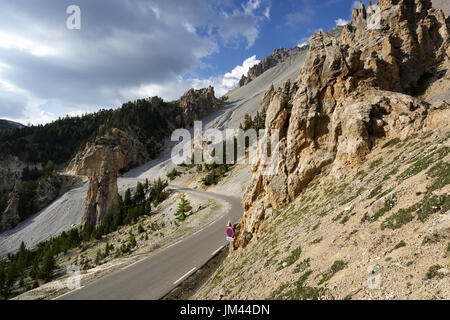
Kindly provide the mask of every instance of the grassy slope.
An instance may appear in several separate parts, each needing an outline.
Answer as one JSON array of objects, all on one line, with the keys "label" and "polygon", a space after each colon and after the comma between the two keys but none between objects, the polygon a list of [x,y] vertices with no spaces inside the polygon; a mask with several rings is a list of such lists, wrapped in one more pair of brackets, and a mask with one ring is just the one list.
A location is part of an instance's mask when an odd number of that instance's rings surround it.
[{"label": "grassy slope", "polygon": [[[365,298],[380,299],[411,299],[450,298],[448,263],[450,254],[448,238],[432,236],[433,225],[450,209],[449,191],[450,135],[447,131],[442,133],[426,132],[414,135],[403,141],[398,140],[381,141],[362,165],[349,171],[347,175],[337,181],[324,172],[292,203],[265,222],[262,232],[246,248],[232,253],[209,281],[194,298],[220,298],[221,289],[225,287],[231,291],[224,299],[361,299]],[[368,207],[375,201],[390,193],[394,193],[380,210],[371,218],[367,217]],[[365,283],[368,279],[376,280],[377,270],[380,270],[381,287],[370,290]],[[434,272],[436,264],[442,267],[446,275]]]}]

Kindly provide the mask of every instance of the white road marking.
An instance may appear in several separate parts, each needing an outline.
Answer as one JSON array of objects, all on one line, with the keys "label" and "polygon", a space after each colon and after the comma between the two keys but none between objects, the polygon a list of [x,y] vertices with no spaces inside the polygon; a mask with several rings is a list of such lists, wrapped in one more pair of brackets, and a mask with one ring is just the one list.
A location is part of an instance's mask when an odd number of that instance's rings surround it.
[{"label": "white road marking", "polygon": [[218,252],[224,248],[224,245],[223,245],[220,247],[211,254],[213,256],[218,253]]},{"label": "white road marking", "polygon": [[196,267],[195,267],[192,269],[176,281],[175,280],[174,285],[176,285],[187,277],[191,275],[196,269]]},{"label": "white road marking", "polygon": [[176,245],[180,243],[186,239],[182,239],[166,247],[165,249],[167,249]]}]

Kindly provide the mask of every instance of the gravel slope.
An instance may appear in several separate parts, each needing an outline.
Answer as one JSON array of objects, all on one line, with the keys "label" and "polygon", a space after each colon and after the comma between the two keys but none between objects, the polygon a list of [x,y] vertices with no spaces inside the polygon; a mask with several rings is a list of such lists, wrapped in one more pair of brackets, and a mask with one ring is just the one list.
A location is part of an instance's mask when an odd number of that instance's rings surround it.
[{"label": "gravel slope", "polygon": [[[86,183],[83,187],[69,191],[49,206],[11,230],[0,234],[0,257],[18,249],[23,240],[28,247],[33,247],[38,243],[69,229],[74,225],[80,225],[82,216],[85,199],[88,187]],[[295,80],[306,56],[306,49],[287,61],[267,71],[247,85],[228,92],[229,104],[225,107],[203,120],[204,129],[213,128],[223,129],[230,128],[238,128],[246,113],[253,115],[260,109],[260,102],[265,92],[272,83],[277,87],[288,79]],[[170,151],[173,144],[169,140],[166,143],[168,150],[158,158],[142,166],[132,170],[118,180],[119,192],[123,192],[128,188],[132,188],[136,186],[137,181],[141,181],[147,178],[151,181],[163,176],[174,166],[170,160]],[[246,180],[248,174],[244,173],[237,175]]]},{"label": "gravel slope", "polygon": [[432,0],[433,6],[433,7],[444,10],[443,11],[447,17],[450,13],[450,0]]}]

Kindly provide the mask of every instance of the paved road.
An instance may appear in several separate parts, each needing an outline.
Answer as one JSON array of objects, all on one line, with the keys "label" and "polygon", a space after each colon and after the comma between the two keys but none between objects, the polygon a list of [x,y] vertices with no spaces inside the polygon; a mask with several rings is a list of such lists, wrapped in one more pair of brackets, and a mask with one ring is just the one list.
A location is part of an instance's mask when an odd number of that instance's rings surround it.
[{"label": "paved road", "polygon": [[192,235],[184,240],[166,248],[154,255],[124,269],[106,276],[70,293],[63,295],[58,299],[69,300],[101,300],[105,299],[116,300],[155,300],[162,297],[188,276],[201,266],[222,246],[226,244],[225,235],[225,229],[228,218],[234,223],[242,216],[243,210],[239,199],[218,194],[183,188],[179,188],[176,190],[199,194],[225,201],[230,205],[230,210],[223,215],[221,219],[208,226],[200,232]]}]

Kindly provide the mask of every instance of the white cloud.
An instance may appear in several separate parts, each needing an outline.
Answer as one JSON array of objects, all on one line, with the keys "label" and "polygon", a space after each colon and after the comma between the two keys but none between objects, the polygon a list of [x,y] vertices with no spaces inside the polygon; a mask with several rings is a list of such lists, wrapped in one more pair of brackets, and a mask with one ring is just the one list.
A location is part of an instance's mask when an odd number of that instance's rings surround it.
[{"label": "white cloud", "polygon": [[23,122],[43,123],[66,114],[76,114],[95,111],[101,108],[117,107],[127,100],[153,95],[159,95],[166,99],[175,99],[192,86],[197,87],[212,84],[216,86],[218,94],[223,94],[240,80],[235,78],[257,59],[249,60],[228,74],[205,79],[185,78],[205,66],[203,59],[217,53],[223,45],[250,48],[258,38],[261,25],[270,15],[270,0],[247,0],[242,5],[216,0],[151,0],[81,0],[77,2],[82,12],[82,30],[67,30],[65,24],[65,7],[72,2],[68,0],[60,0],[57,5],[52,0],[43,0],[39,4],[28,0],[16,0],[3,2],[0,17],[0,117]]},{"label": "white cloud", "polygon": [[244,60],[242,64],[235,67],[232,71],[220,76],[212,77],[206,79],[192,78],[183,79],[180,75],[176,80],[162,84],[145,84],[132,88],[127,88],[120,93],[129,100],[133,100],[138,98],[155,96],[156,95],[163,97],[167,100],[176,100],[186,91],[191,88],[199,89],[207,87],[210,85],[214,86],[216,96],[218,97],[222,96],[237,86],[242,76],[247,74],[249,69],[260,62],[260,60],[256,59],[256,55],[254,55]]},{"label": "white cloud", "polygon": [[309,45],[310,39],[310,37],[305,37],[301,39],[300,38],[299,44],[298,42],[297,47],[301,47],[299,48]]},{"label": "white cloud", "polygon": [[223,76],[222,83],[219,90],[217,91],[221,91],[221,95],[225,94],[228,91],[236,87],[243,75],[246,75],[251,67],[252,67],[261,61],[257,59],[255,54],[244,61],[242,65],[235,67],[231,72],[227,73]]},{"label": "white cloud", "polygon": [[350,23],[348,22],[350,21],[340,18],[336,20],[335,21],[337,27],[340,26],[344,26]]}]

